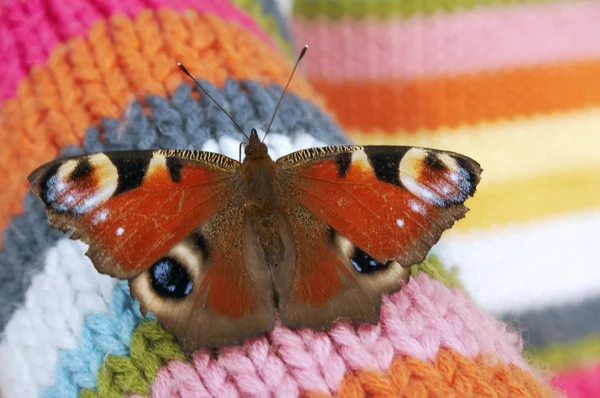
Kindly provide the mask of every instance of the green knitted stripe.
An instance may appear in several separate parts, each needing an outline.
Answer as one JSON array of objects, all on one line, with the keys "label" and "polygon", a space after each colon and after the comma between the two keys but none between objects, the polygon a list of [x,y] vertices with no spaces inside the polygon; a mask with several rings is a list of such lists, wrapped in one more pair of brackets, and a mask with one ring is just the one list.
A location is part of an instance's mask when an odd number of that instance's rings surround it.
[{"label": "green knitted stripe", "polygon": [[573,367],[585,363],[597,361],[600,356],[600,334],[595,334],[579,340],[571,342],[558,344],[546,347],[526,348],[526,352],[534,364],[538,362],[554,371]]},{"label": "green knitted stripe", "polygon": [[264,14],[261,8],[260,1],[254,0],[230,0],[236,5],[251,15],[261,28],[274,40],[281,51],[284,51],[285,55],[290,56],[294,54],[292,47],[287,41],[283,39],[279,32],[279,27],[274,17]]},{"label": "green knitted stripe", "polygon": [[411,277],[415,277],[422,272],[428,275],[434,279],[442,283],[449,288],[457,288],[464,290],[463,286],[460,282],[458,276],[458,269],[455,267],[450,268],[450,270],[446,269],[437,256],[433,255],[429,255],[424,262],[411,266]]},{"label": "green knitted stripe", "polygon": [[311,19],[322,17],[334,20],[345,18],[360,20],[366,17],[374,17],[378,19],[387,19],[395,16],[408,17],[416,15],[428,15],[439,12],[452,12],[486,6],[501,6],[534,3],[547,3],[563,1],[577,1],[575,0],[369,0],[295,0],[293,7],[293,16]]},{"label": "green knitted stripe", "polygon": [[156,321],[144,320],[136,328],[132,336],[130,348],[130,357],[124,357],[112,355],[108,355],[100,368],[97,378],[97,390],[82,390],[79,396],[85,398],[115,398],[134,394],[149,395],[151,386],[158,370],[170,360],[175,359],[183,360],[185,357],[178,343],[173,335],[160,327]]}]

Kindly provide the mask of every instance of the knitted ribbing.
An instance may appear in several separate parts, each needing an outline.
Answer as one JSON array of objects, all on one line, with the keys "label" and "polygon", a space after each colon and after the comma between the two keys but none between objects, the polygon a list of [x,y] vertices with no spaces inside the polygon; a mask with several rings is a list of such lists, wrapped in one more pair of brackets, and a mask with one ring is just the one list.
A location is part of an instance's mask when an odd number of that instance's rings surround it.
[{"label": "knitted ribbing", "polygon": [[[42,272],[35,275],[27,292],[24,305],[17,310],[3,332],[3,338],[0,342],[0,383],[11,397],[37,397],[41,386],[48,386],[54,383],[56,366],[60,356],[67,355],[71,367],[78,368],[85,373],[102,363],[103,357],[99,351],[108,346],[123,345],[122,341],[128,339],[137,321],[131,314],[135,305],[119,306],[123,298],[113,294],[114,279],[98,274],[85,257],[82,244],[63,240],[45,254],[39,253],[40,257],[45,258],[45,266]],[[99,327],[95,327],[95,315],[89,317],[85,314],[102,314],[108,311],[110,301],[113,305],[119,307],[118,316],[110,318],[110,323],[105,322]],[[59,351],[76,349],[83,342],[87,356],[70,356]],[[70,372],[69,377],[78,375]],[[86,367],[79,368],[84,362]]]},{"label": "knitted ribbing", "polygon": [[147,394],[149,390],[148,380],[153,380],[160,367],[166,364],[168,360],[175,359],[183,360],[184,356],[174,336],[166,332],[153,321],[142,321],[131,336],[130,357],[123,357],[112,355],[107,356],[99,370],[98,375],[97,391],[85,390],[81,391],[80,396],[89,397],[122,396],[126,394]]},{"label": "knitted ribbing", "polygon": [[[481,163],[485,173],[476,195],[466,205],[472,210],[433,248],[444,264],[457,264],[461,271],[461,281],[475,301],[519,330],[533,355],[535,365],[560,371],[553,382],[567,393],[592,398],[599,396],[589,381],[600,358],[596,342],[599,331],[598,318],[589,314],[600,313],[600,272],[597,266],[597,238],[600,234],[600,133],[600,75],[594,71],[600,69],[600,1],[479,0],[419,1],[384,0],[296,0],[293,22],[297,43],[316,42],[312,49],[323,62],[307,64],[307,77],[323,94],[352,139],[361,144],[409,145],[447,149],[472,156]],[[581,367],[571,374],[564,367]]]}]

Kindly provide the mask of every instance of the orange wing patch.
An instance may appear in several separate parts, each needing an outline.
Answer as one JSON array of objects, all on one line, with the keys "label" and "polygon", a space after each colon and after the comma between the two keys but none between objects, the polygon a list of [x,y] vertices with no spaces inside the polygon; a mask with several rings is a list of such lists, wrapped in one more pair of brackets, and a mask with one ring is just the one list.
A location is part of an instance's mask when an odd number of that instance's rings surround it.
[{"label": "orange wing patch", "polygon": [[321,240],[311,238],[307,236],[298,236],[298,232],[305,232],[299,230],[296,235],[297,241],[311,242],[310,248],[310,252],[301,252],[307,247],[301,246],[297,253],[297,271],[291,294],[303,303],[319,306],[324,304],[333,297],[339,294],[345,287],[341,278],[343,275],[348,276],[348,272],[343,263],[329,245],[327,237],[323,236]]},{"label": "orange wing patch", "polygon": [[218,252],[215,256],[210,266],[207,270],[202,281],[200,288],[200,295],[207,294],[206,304],[212,311],[233,318],[238,318],[244,315],[252,313],[257,307],[256,293],[254,291],[253,286],[250,282],[246,271],[243,266],[235,267],[224,263],[222,253]]}]

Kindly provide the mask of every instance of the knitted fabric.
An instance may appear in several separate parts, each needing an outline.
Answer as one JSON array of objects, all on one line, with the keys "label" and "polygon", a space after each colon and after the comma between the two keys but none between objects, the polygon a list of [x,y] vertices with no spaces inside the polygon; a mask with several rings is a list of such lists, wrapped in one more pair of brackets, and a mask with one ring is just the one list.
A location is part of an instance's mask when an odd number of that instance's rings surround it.
[{"label": "knitted fabric", "polygon": [[[134,397],[339,396],[553,396],[539,371],[531,367],[522,355],[521,337],[482,309],[463,290],[459,281],[433,256],[414,268],[411,279],[398,294],[384,296],[379,325],[352,325],[343,320],[326,332],[287,329],[278,321],[273,331],[235,346],[184,356],[174,336],[160,327],[151,314],[142,318],[138,303],[130,297],[126,283],[98,273],[85,254],[85,244],[70,240],[48,225],[41,203],[28,192],[27,174],[37,166],[58,156],[120,149],[185,148],[215,151],[237,159],[241,137],[227,117],[191,84],[175,65],[180,60],[244,129],[265,128],[291,69],[289,33],[279,12],[271,1],[163,0],[7,0],[0,5],[0,95],[1,182],[0,223],[3,233],[0,255],[0,394],[4,397]],[[296,149],[349,142],[311,85],[300,74],[294,78],[265,143],[275,159]],[[320,60],[310,52],[304,66]]]},{"label": "knitted fabric", "polygon": [[443,237],[434,250],[445,264],[460,264],[463,285],[483,307],[520,329],[530,355],[558,373],[553,383],[572,397],[599,397],[598,370],[600,358],[600,272],[597,251],[600,222],[600,2],[593,0],[296,0],[293,9],[293,27],[296,43],[310,43],[314,61],[305,64],[308,79],[321,94],[351,138],[358,143],[401,144],[450,149],[473,157],[482,163],[484,174],[476,196],[467,203],[472,212]]}]

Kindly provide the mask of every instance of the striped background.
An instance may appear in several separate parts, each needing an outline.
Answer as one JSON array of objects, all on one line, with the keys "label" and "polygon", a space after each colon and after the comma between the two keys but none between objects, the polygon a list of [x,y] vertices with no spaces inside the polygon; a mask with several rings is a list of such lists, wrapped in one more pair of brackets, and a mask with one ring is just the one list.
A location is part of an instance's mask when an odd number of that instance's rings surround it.
[{"label": "striped background", "polygon": [[467,203],[472,210],[434,249],[447,264],[455,264],[468,291],[483,306],[521,330],[531,354],[546,361],[548,368],[561,372],[554,381],[575,396],[600,397],[600,352],[600,262],[597,249],[600,241],[600,1],[519,0],[296,0],[291,12],[296,44],[310,43],[311,51],[305,66],[308,77],[357,143],[417,145],[454,150],[477,159],[485,170],[476,196]]}]

